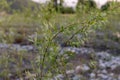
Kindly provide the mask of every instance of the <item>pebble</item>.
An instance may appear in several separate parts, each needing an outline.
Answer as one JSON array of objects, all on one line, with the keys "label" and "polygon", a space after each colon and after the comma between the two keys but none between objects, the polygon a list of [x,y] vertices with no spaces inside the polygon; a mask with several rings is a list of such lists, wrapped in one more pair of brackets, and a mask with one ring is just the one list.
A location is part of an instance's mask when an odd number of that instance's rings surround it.
[{"label": "pebble", "polygon": [[61,74],[60,74],[56,76],[53,80],[64,80],[64,76]]},{"label": "pebble", "polygon": [[106,66],[102,60],[99,60],[99,68],[101,69],[105,69],[106,67]]},{"label": "pebble", "polygon": [[107,79],[109,77],[106,75],[102,74],[98,74],[98,78],[99,77],[102,79]]},{"label": "pebble", "polygon": [[110,73],[110,76],[114,76],[114,73]]},{"label": "pebble", "polygon": [[72,74],[76,71],[72,70],[68,70],[67,72],[66,70],[66,74],[70,75],[68,74]]},{"label": "pebble", "polygon": [[90,76],[90,78],[95,78],[95,73],[91,73]]},{"label": "pebble", "polygon": [[72,80],[81,80],[81,76],[79,75],[75,75],[77,76],[74,76]]},{"label": "pebble", "polygon": [[109,61],[111,59],[111,55],[106,52],[100,52],[96,53],[97,58],[102,60]]},{"label": "pebble", "polygon": [[80,65],[76,67],[75,71],[77,74],[81,72],[86,72],[90,70],[90,68],[85,64],[81,65]]}]

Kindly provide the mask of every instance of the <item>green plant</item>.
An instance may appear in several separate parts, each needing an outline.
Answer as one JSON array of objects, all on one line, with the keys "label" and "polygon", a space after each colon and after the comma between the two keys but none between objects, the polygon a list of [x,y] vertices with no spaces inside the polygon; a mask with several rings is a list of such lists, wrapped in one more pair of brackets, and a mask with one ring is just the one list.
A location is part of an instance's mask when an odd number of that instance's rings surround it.
[{"label": "green plant", "polygon": [[[52,78],[57,74],[63,74],[67,80],[68,78],[66,72],[67,67],[66,69],[67,60],[63,54],[60,54],[60,48],[61,48],[59,44],[55,42],[55,39],[61,34],[63,34],[63,36],[67,36],[68,37],[64,40],[63,44],[74,46],[74,45],[78,45],[86,39],[87,35],[91,29],[92,30],[93,30],[98,27],[102,26],[102,24],[104,24],[106,20],[106,16],[105,12],[95,11],[97,12],[92,12],[92,11],[86,16],[84,17],[87,19],[82,19],[82,23],[78,17],[81,18],[77,15],[71,22],[71,23],[65,25],[58,28],[55,23],[52,23],[56,20],[55,18],[56,14],[54,10],[50,10],[49,8],[53,9],[49,6],[47,6],[46,9],[43,10],[42,13],[40,13],[40,18],[41,16],[42,22],[40,19],[42,26],[40,33],[38,29],[38,32],[35,34],[39,35],[39,33],[42,34],[43,36],[40,40],[36,37],[32,40],[39,49],[39,55],[36,60],[39,68],[38,67],[38,71],[37,78],[41,80],[46,80]],[[80,33],[82,36],[83,37],[79,37],[75,35],[79,35]]]},{"label": "green plant", "polygon": [[[43,5],[37,6],[32,10],[29,8],[24,8],[22,12],[21,11],[19,12],[15,11],[11,16],[9,16],[8,20],[5,20],[0,23],[4,22],[12,24],[11,26],[10,24],[9,28],[12,27],[17,28],[21,26],[22,26],[21,23],[18,27],[14,26],[13,25],[13,24],[17,23],[17,24],[21,22],[22,23],[31,24],[29,23],[35,24],[33,23],[38,23],[38,25],[36,28],[34,25],[31,27],[36,29],[35,35],[34,37],[29,36],[30,38],[29,40],[34,43],[34,46],[36,46],[38,50],[38,54],[33,54],[36,55],[37,55],[35,61],[33,61],[36,65],[34,69],[33,69],[35,74],[36,72],[36,76],[35,78],[39,80],[48,80],[52,78],[58,74],[62,74],[65,76],[66,80],[68,80],[68,75],[67,77],[66,71],[67,67],[66,66],[69,60],[69,59],[66,58],[65,55],[70,53],[71,52],[60,54],[61,50],[61,48],[69,45],[70,46],[80,46],[80,44],[83,44],[85,40],[87,40],[88,35],[90,32],[95,30],[99,28],[105,24],[107,20],[107,11],[102,12],[99,10],[94,9],[90,10],[87,5],[82,9],[78,10],[75,14],[69,15],[71,14],[63,14],[57,13],[53,7],[53,3],[48,4],[50,5]],[[12,42],[13,40],[12,32],[16,32],[18,31],[11,30],[12,28],[10,29],[11,33],[6,37],[8,41],[8,37],[9,39],[9,41]],[[92,63],[95,68],[96,64],[94,61],[91,61],[91,65]],[[57,40],[58,38],[62,40],[63,41],[59,43]],[[23,59],[23,57],[19,55],[20,59]],[[18,73],[20,78],[22,73]],[[1,36],[1,40],[4,41],[5,39],[4,40]],[[74,55],[66,55],[71,57]],[[31,75],[28,70],[28,73],[25,73]],[[22,63],[18,63],[20,67],[21,64]],[[4,34],[4,32],[1,32],[1,34]],[[40,35],[40,39],[39,37]],[[95,67],[94,65],[95,63]]]}]

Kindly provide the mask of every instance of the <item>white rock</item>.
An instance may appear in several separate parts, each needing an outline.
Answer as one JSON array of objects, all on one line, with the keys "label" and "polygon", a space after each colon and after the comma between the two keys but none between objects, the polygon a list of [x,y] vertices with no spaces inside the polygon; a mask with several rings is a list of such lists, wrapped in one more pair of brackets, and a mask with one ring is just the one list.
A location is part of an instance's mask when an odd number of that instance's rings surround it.
[{"label": "white rock", "polygon": [[90,68],[85,64],[83,64],[83,70],[86,71],[90,70]]},{"label": "white rock", "polygon": [[102,60],[107,61],[111,60],[111,55],[109,53],[103,52],[99,52],[97,53],[96,54],[97,58]]},{"label": "white rock", "polygon": [[95,78],[95,73],[91,73],[90,76],[91,78]]},{"label": "white rock", "polygon": [[113,75],[114,77],[114,73],[110,73],[111,78]]},{"label": "white rock", "polygon": [[77,66],[75,70],[75,73],[78,73],[82,71],[81,68],[81,66]]},{"label": "white rock", "polygon": [[116,68],[118,66],[116,65],[112,65],[111,68],[112,70]]},{"label": "white rock", "polygon": [[105,69],[103,70],[102,71],[103,74],[107,74],[107,72]]},{"label": "white rock", "polygon": [[98,74],[98,78],[99,77],[103,79],[107,79],[109,77],[106,75],[102,74]]},{"label": "white rock", "polygon": [[60,74],[56,76],[55,79],[56,80],[63,80],[64,76],[61,74]]},{"label": "white rock", "polygon": [[72,80],[81,80],[81,76],[80,75],[76,75],[75,78],[74,76]]},{"label": "white rock", "polygon": [[66,70],[66,74],[70,75],[68,74],[72,74],[76,71],[72,70],[68,70],[67,72]]},{"label": "white rock", "polygon": [[99,60],[99,65],[100,69],[105,69],[106,68],[106,64],[101,60]]},{"label": "white rock", "polygon": [[82,65],[80,65],[76,67],[75,72],[77,73],[81,72],[85,72],[91,69],[85,64]]}]

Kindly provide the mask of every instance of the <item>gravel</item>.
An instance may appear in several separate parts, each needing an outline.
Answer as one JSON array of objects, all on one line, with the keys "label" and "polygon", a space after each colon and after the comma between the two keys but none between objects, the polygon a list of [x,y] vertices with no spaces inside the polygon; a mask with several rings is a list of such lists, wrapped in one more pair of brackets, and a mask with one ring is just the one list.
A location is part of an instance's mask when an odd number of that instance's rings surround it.
[{"label": "gravel", "polygon": [[[76,66],[76,67],[73,71],[72,69],[72,74],[73,74],[75,75],[71,77],[70,80],[84,80],[82,79],[87,80],[120,80],[120,75],[120,71],[118,71],[119,73],[116,73],[114,70],[118,68],[120,65],[120,56],[114,56],[110,53],[101,51],[102,52],[95,52],[93,49],[89,48],[78,48],[72,47],[74,48],[70,47],[65,47],[62,52],[63,55],[65,51],[67,51],[71,52],[76,53],[76,55],[82,54],[80,55],[83,56],[81,55],[86,55],[90,56],[90,54],[94,54],[96,58],[95,59],[97,62],[98,63],[96,69],[91,69],[89,65],[87,64],[83,64]],[[70,74],[71,70],[67,71],[66,70],[66,74],[70,75],[69,72]],[[81,74],[82,71],[84,74]],[[61,79],[64,80],[66,79]]]},{"label": "gravel", "polygon": [[[63,47],[65,48],[61,48],[60,54],[65,54],[63,53],[67,51],[75,53],[75,55],[83,56],[84,55],[88,56],[92,55],[96,55],[94,57],[95,59],[93,60],[97,62],[97,65],[95,69],[92,69],[87,63],[79,64],[74,68],[70,70],[66,70],[66,74],[67,74],[69,79],[72,80],[84,80],[82,79],[87,80],[120,80],[120,71],[117,71],[120,69],[118,69],[120,66],[120,56],[114,56],[110,53],[103,51],[99,52],[95,52],[93,49],[89,48],[84,48],[68,47]],[[8,49],[13,50],[22,51],[20,50],[32,51],[37,50],[34,46],[30,45],[23,45],[23,46],[15,44],[0,44],[0,49],[6,48],[8,51]],[[62,74],[58,74],[51,80],[65,80],[65,76]],[[88,61],[89,63],[89,59],[87,59]]]}]

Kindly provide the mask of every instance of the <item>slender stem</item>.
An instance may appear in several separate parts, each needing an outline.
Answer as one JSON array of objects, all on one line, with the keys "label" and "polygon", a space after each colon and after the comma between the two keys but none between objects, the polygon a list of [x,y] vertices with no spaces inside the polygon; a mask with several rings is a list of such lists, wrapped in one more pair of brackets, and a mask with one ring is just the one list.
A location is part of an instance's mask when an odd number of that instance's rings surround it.
[{"label": "slender stem", "polygon": [[62,29],[60,30],[54,35],[53,36],[51,39],[52,40],[57,37],[57,36],[68,28],[72,26],[72,25],[79,24],[77,23],[73,23],[69,25],[68,25]]},{"label": "slender stem", "polygon": [[40,69],[41,69],[40,76],[40,80],[42,80],[43,76],[44,66],[45,64],[44,63],[46,58],[47,52],[48,54],[48,49],[50,41],[49,43],[48,41],[48,45],[45,47],[44,51],[44,55],[43,56],[41,65],[42,65]]}]

